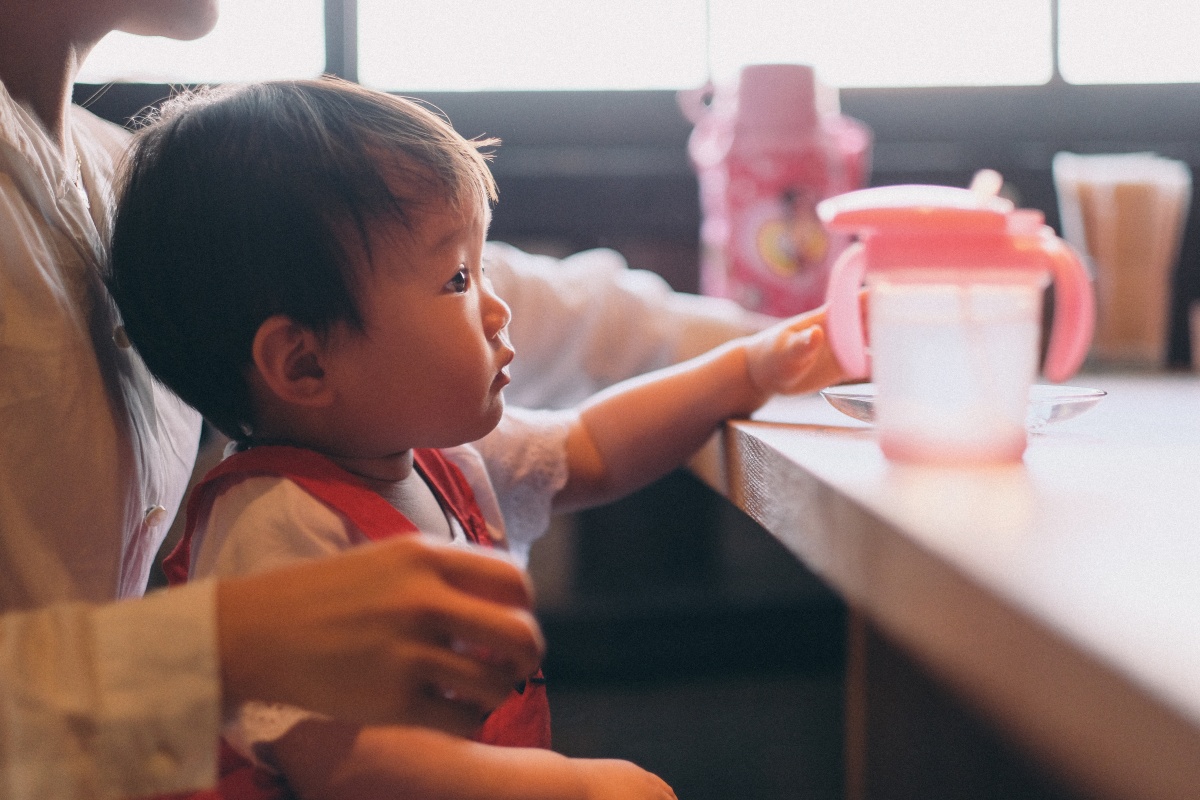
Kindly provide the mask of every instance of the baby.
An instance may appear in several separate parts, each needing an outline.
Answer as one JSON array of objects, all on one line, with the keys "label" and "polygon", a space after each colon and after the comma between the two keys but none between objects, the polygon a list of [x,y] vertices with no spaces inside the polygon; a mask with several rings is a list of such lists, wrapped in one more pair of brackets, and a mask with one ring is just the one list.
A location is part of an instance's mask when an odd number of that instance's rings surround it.
[{"label": "baby", "polygon": [[[237,449],[192,492],[185,539],[168,562],[174,579],[244,573],[417,531],[451,542],[510,551],[520,561],[552,512],[611,501],[680,466],[726,418],[751,413],[773,394],[812,391],[842,377],[824,342],[821,312],[795,318],[676,367],[613,387],[568,413],[505,411],[503,392],[514,353],[506,336],[510,310],[491,289],[481,255],[497,191],[480,149],[496,142],[463,140],[443,119],[413,102],[327,79],[244,86],[177,100],[139,135],[126,170],[114,230],[110,284],[127,332],[152,372],[234,441]],[[540,673],[526,680],[483,723],[475,742],[419,728],[354,726],[291,708],[250,704],[228,729],[223,784],[226,796],[521,798],[673,798],[666,783],[626,761],[568,759],[549,750],[549,716]]]}]

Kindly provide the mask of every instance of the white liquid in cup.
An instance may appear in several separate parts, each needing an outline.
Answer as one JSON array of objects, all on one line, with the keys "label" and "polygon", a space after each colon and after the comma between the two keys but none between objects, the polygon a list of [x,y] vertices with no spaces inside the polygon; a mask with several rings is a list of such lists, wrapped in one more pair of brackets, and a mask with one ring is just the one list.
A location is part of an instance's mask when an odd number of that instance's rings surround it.
[{"label": "white liquid in cup", "polygon": [[1043,282],[961,283],[931,275],[919,282],[884,276],[870,278],[869,323],[877,432],[885,457],[900,462],[951,465],[1009,463],[1021,460],[1026,444],[1025,421],[1029,391],[1037,373]]}]

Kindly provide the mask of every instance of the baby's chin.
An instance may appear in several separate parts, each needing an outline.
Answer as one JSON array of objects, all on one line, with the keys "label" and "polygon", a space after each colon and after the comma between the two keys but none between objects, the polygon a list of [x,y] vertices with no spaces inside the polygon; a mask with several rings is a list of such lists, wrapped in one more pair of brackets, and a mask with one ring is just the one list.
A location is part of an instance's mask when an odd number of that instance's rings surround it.
[{"label": "baby's chin", "polygon": [[483,430],[479,434],[468,441],[474,441],[482,438],[493,431],[499,424],[503,416],[505,409],[505,401],[502,393],[496,396],[495,402],[490,410],[490,412],[483,421]]},{"label": "baby's chin", "polygon": [[483,438],[497,428],[504,414],[505,404],[502,395],[497,395],[494,402],[479,418],[476,424],[465,426],[457,433],[456,441],[429,446],[440,448],[456,446],[471,443]]}]

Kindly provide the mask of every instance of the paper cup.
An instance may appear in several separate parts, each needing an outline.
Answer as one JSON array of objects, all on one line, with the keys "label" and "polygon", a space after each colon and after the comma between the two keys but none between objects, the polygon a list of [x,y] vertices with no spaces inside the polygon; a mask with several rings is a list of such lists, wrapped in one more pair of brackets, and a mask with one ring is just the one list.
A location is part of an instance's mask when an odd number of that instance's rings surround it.
[{"label": "paper cup", "polygon": [[1096,327],[1090,357],[1094,365],[1128,368],[1160,368],[1165,364],[1173,272],[1177,261],[1191,198],[1191,171],[1185,163],[1145,153],[1112,155],[1081,155],[1059,152],[1053,159],[1053,173],[1059,204],[1064,238],[1084,256],[1093,273],[1097,306]]}]

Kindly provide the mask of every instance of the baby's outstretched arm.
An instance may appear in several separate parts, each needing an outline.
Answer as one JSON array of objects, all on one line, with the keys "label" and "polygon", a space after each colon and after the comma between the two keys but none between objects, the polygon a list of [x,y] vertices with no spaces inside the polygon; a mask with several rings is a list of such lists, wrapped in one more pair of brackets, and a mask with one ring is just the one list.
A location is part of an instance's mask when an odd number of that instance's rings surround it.
[{"label": "baby's outstretched arm", "polygon": [[571,759],[548,750],[493,746],[470,741],[428,729],[396,726],[358,728],[335,722],[311,720],[300,723],[274,745],[273,754],[296,795],[304,800],[372,800],[376,798],[420,798],[424,800],[624,800],[675,800],[674,793],[663,780],[627,761],[603,759]]},{"label": "baby's outstretched arm", "polygon": [[843,374],[827,344],[824,328],[825,312],[823,308],[781,322],[761,332],[732,341],[690,361],[618,384],[583,403],[568,436],[569,479],[555,499],[556,508],[567,510],[611,501],[643,486],[684,463],[699,448],[722,420],[750,414],[775,394],[796,394],[813,391],[843,380]]}]

